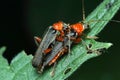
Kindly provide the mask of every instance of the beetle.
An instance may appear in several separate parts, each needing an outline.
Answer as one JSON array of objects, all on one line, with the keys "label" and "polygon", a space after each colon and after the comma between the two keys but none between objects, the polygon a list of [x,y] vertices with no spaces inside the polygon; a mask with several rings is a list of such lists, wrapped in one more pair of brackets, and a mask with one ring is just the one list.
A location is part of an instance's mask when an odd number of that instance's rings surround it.
[{"label": "beetle", "polygon": [[37,68],[38,72],[41,73],[43,72],[39,70],[42,68],[43,61],[44,63],[44,58],[47,54],[48,53],[51,51],[56,39],[60,41],[64,40],[62,38],[64,35],[64,31],[67,26],[67,24],[62,23],[64,22],[58,21],[60,22],[55,23],[51,26],[49,27],[47,31],[43,37],[42,41],[39,37],[35,37],[35,42],[37,43],[38,47],[38,48],[35,53],[34,58],[33,56],[32,63],[33,67]]},{"label": "beetle", "polygon": [[[57,39],[55,41],[54,46],[51,51],[50,54],[49,54],[44,57],[44,60],[41,68],[39,68],[39,71],[42,72],[45,66],[51,66],[53,63],[55,65],[58,59],[63,55],[68,52],[70,47],[73,42],[78,43],[80,42],[81,38],[81,36],[83,32],[86,28],[83,24],[84,23],[78,23],[71,25],[66,28],[66,30],[64,30],[64,37],[62,41]],[[54,71],[52,71],[53,73],[54,75]]]}]

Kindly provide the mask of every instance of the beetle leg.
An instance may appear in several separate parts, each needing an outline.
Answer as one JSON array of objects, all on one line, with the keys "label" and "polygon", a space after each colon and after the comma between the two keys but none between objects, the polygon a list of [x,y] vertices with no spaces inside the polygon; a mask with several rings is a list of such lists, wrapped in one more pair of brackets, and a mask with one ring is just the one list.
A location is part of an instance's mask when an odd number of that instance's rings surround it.
[{"label": "beetle leg", "polygon": [[76,38],[74,41],[74,43],[80,43],[81,42],[81,38]]},{"label": "beetle leg", "polygon": [[90,48],[83,39],[81,39],[83,46],[85,46],[88,51],[91,50]]},{"label": "beetle leg", "polygon": [[38,67],[38,71],[37,69],[38,73],[42,73],[44,69],[45,65],[45,63],[43,63],[42,66]]},{"label": "beetle leg", "polygon": [[55,69],[57,64],[57,62],[54,62],[53,68],[51,72],[50,73],[51,76],[53,77],[55,73]]},{"label": "beetle leg", "polygon": [[40,43],[42,39],[36,36],[35,35],[34,39],[37,46],[39,46]]},{"label": "beetle leg", "polygon": [[98,39],[100,37],[94,36],[86,36],[87,39]]},{"label": "beetle leg", "polygon": [[100,37],[94,36],[87,36],[86,34],[82,33],[82,35],[84,38],[91,39],[98,39]]},{"label": "beetle leg", "polygon": [[45,52],[43,53],[48,54],[51,50],[52,52],[52,48],[49,48],[43,51]]},{"label": "beetle leg", "polygon": [[43,71],[44,67],[42,64],[42,66],[37,68],[38,73],[40,73],[40,75]]},{"label": "beetle leg", "polygon": [[65,39],[61,36],[59,36],[55,39],[58,41],[63,42],[64,40]]},{"label": "beetle leg", "polygon": [[[71,38],[70,40],[71,36],[69,35],[68,38],[68,53],[70,53],[71,43]],[[69,33],[70,35],[71,31],[69,27],[68,31],[69,29]]]},{"label": "beetle leg", "polygon": [[87,45],[84,40],[80,39],[82,40],[82,44],[86,47],[88,55],[89,54],[93,53],[93,52],[98,54],[99,56],[101,54],[100,50],[95,50],[91,49],[92,45],[92,44]]}]

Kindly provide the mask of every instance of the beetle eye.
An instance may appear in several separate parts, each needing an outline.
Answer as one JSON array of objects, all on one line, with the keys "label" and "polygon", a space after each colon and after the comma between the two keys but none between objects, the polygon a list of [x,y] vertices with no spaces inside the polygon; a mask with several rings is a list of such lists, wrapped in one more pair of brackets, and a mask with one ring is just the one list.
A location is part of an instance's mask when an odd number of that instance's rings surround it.
[{"label": "beetle eye", "polygon": [[84,24],[84,29],[85,27],[84,33],[88,34],[86,33],[90,32],[90,26],[88,24]]},{"label": "beetle eye", "polygon": [[90,28],[88,24],[84,24],[84,28],[85,30]]},{"label": "beetle eye", "polygon": [[53,34],[57,32],[58,31],[54,30],[52,32]]},{"label": "beetle eye", "polygon": [[51,28],[51,30],[53,34],[57,32],[54,28]]},{"label": "beetle eye", "polygon": [[78,35],[77,34],[72,28],[70,35],[74,37]]}]

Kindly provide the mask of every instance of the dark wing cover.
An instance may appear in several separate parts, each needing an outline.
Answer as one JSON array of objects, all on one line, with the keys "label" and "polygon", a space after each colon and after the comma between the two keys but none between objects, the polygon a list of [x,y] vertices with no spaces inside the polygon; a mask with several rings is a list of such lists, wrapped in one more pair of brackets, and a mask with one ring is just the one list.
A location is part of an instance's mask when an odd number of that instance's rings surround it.
[{"label": "dark wing cover", "polygon": [[43,55],[44,50],[46,50],[49,46],[55,39],[58,33],[58,31],[53,30],[52,27],[53,26],[49,27],[48,31],[47,31],[42,40],[38,48],[32,61],[33,66],[36,67],[40,66],[42,62],[44,54]]},{"label": "dark wing cover", "polygon": [[68,44],[73,44],[71,43],[73,42],[69,43],[69,41],[68,37],[65,37],[64,40],[64,42],[62,42],[56,41],[52,50],[50,54],[46,56],[45,60],[43,64],[44,66],[48,65],[51,60],[65,47],[70,45]]},{"label": "dark wing cover", "polygon": [[[53,48],[50,54],[45,57],[45,60],[43,65],[45,66],[49,64],[52,59],[60,52],[63,48],[68,47],[68,50],[73,42],[72,40],[71,42],[69,37],[73,37],[76,38],[78,36],[74,34],[76,33],[74,32],[69,32],[71,33],[67,33],[64,38],[64,41],[63,42],[55,41],[54,47]],[[61,55],[62,55],[62,54],[61,53]]]}]

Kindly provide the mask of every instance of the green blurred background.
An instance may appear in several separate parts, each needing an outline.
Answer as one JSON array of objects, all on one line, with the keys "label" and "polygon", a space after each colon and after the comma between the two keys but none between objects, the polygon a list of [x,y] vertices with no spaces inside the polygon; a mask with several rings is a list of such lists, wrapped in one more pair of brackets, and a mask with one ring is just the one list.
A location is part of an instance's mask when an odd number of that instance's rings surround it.
[{"label": "green blurred background", "polygon": [[[0,46],[7,46],[7,50],[4,55],[4,57],[8,59],[9,63],[13,57],[17,55],[17,53],[21,51],[21,50],[25,50],[27,54],[34,54],[35,51],[37,47],[36,46],[33,39],[34,36],[42,36],[42,35],[47,27],[58,21],[63,21],[67,23],[75,23],[82,20],[81,0],[18,0],[7,0],[1,2],[1,10],[0,39]],[[111,48],[107,50],[107,52],[100,56],[89,60],[82,65],[72,76],[67,79],[70,80],[120,80],[120,57],[119,59],[120,53],[120,39],[119,33],[120,27],[120,23],[110,22],[109,23],[102,32],[97,35],[101,38],[97,41],[111,42],[115,45],[111,47]],[[96,8],[103,0],[85,0],[85,8],[86,16]],[[116,20],[120,20],[120,10],[115,16],[113,19]]]}]

